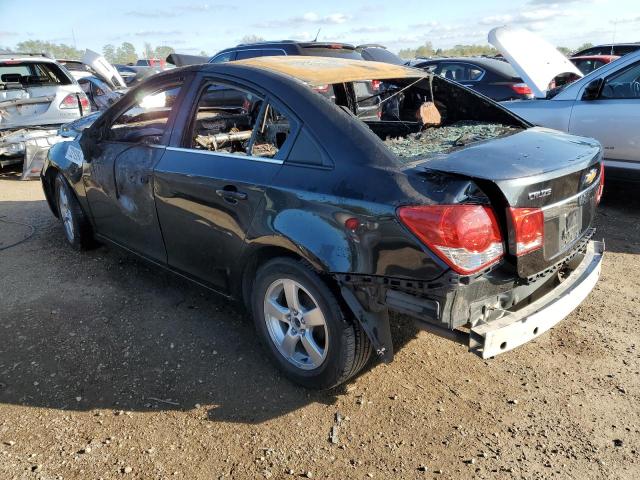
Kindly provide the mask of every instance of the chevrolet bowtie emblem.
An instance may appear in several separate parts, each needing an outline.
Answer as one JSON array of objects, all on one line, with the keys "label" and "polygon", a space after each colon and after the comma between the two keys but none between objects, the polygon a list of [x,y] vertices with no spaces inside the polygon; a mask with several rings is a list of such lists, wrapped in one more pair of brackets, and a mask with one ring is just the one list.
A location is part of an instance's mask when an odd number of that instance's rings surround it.
[{"label": "chevrolet bowtie emblem", "polygon": [[583,186],[587,186],[591,185],[597,176],[598,173],[598,169],[594,167],[594,168],[591,169],[584,175],[583,180]]}]

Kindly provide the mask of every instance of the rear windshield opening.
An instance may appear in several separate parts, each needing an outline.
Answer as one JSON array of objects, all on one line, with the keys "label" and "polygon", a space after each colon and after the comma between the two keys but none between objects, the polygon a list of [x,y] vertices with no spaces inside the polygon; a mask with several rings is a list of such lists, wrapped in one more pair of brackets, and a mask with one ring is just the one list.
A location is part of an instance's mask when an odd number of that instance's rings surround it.
[{"label": "rear windshield opening", "polygon": [[475,142],[492,139],[520,131],[524,126],[519,120],[490,101],[434,76],[433,78],[391,80],[347,83],[318,87],[317,91],[360,119],[384,142],[386,146],[402,160],[410,161],[432,155],[447,153]]},{"label": "rear windshield opening", "polygon": [[68,85],[73,82],[64,72],[59,65],[54,63],[42,62],[4,62],[0,64],[0,88],[24,88],[36,86]]},{"label": "rear windshield opening", "polygon": [[303,46],[302,51],[303,55],[308,56],[331,57],[344,58],[351,59],[362,60],[361,54],[352,48],[328,47],[313,47]]}]

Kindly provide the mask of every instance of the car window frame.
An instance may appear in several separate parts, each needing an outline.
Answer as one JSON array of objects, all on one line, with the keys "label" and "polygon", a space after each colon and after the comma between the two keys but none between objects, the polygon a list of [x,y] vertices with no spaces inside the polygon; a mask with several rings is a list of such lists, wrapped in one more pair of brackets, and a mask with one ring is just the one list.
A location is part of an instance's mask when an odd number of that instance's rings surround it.
[{"label": "car window frame", "polygon": [[[235,61],[237,56],[237,50],[230,50],[222,52],[221,52],[212,57],[208,62],[208,63],[215,64],[222,64],[227,63],[233,61]],[[229,60],[218,62],[214,61],[219,57],[228,55],[231,56],[230,57]]]},{"label": "car window frame", "polygon": [[459,83],[474,82],[481,82],[484,78],[486,76],[487,70],[475,64],[469,62],[461,61],[454,61],[446,60],[439,63],[438,68],[438,75],[441,75],[443,65],[450,64],[456,65],[460,65],[467,69],[473,68],[481,71],[482,73],[479,78],[475,79],[460,80],[456,79],[452,80]]},{"label": "car window frame", "polygon": [[[287,56],[287,52],[282,48],[268,47],[264,47],[262,48],[244,48],[236,50],[236,55],[234,60],[241,60],[260,57],[265,56],[274,56],[272,55],[264,55],[264,51],[278,51],[283,53],[277,56]],[[239,56],[242,52],[259,52],[259,54],[244,58],[240,59]]]},{"label": "car window frame", "polygon": [[[132,145],[145,146],[155,148],[167,148],[170,144],[176,122],[176,118],[181,109],[182,105],[187,94],[192,80],[191,76],[182,75],[149,82],[140,88],[134,88],[125,95],[131,98],[121,100],[115,103],[115,108],[107,110],[108,114],[103,114],[100,118],[105,120],[94,125],[99,133],[99,142]],[[138,92],[155,92],[165,89],[174,88],[181,83],[181,89],[174,105],[167,119],[166,127],[159,144],[148,144],[140,142],[128,142],[117,140],[107,138],[107,133],[119,118],[123,114],[139,102]]]},{"label": "car window frame", "polygon": [[[601,77],[603,81],[602,86],[598,95],[597,100],[607,101],[624,100],[640,100],[640,96],[628,97],[617,97],[613,98],[609,97],[603,97],[602,95],[608,81],[613,78],[623,74],[629,70],[640,67],[640,60],[637,61],[617,70],[606,76]],[[639,74],[638,78],[640,78],[640,69]]]},{"label": "car window frame", "polygon": [[[92,93],[92,85],[90,81],[86,78],[81,78],[77,80],[77,82],[81,89],[85,94],[90,93]],[[83,84],[88,86],[88,91],[87,91],[83,88]]]},{"label": "car window frame", "polygon": [[[281,164],[285,163],[302,127],[303,123],[297,115],[276,97],[248,82],[242,81],[234,77],[230,78],[223,75],[218,75],[207,73],[201,73],[193,80],[193,84],[197,84],[198,88],[192,88],[189,96],[183,99],[185,103],[191,106],[187,108],[183,108],[180,117],[176,119],[176,123],[168,148],[169,150],[222,156],[230,158]],[[185,146],[190,140],[193,130],[193,122],[200,98],[209,85],[222,85],[240,90],[246,91],[261,98],[263,103],[257,118],[261,118],[267,104],[271,104],[284,114],[290,121],[290,133],[285,143],[286,147],[279,149],[277,154],[273,158],[259,157],[251,155],[241,155],[197,149]],[[252,140],[255,133],[252,131]]]},{"label": "car window frame", "polygon": [[[415,68],[420,69],[427,72],[436,75],[440,74],[438,73],[440,65],[441,62],[437,61],[429,61],[427,62],[422,62],[416,65],[415,64]],[[431,67],[433,67],[433,69],[431,70],[427,70]]]},{"label": "car window frame", "polygon": [[[259,56],[286,56],[288,55],[286,51],[281,48],[277,48],[270,47],[261,49],[263,54]],[[281,54],[268,54],[265,52],[281,52]]]}]

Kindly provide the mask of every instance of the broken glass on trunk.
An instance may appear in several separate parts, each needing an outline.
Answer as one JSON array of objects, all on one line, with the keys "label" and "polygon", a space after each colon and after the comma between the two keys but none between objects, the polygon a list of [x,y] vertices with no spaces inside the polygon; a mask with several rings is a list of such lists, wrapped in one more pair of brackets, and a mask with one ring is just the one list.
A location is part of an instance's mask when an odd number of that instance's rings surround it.
[{"label": "broken glass on trunk", "polygon": [[477,142],[491,139],[517,132],[518,128],[504,124],[466,120],[456,122],[450,125],[435,127],[430,127],[418,132],[410,133],[403,137],[387,138],[384,144],[401,159],[409,159],[437,154],[448,153],[453,150]]}]

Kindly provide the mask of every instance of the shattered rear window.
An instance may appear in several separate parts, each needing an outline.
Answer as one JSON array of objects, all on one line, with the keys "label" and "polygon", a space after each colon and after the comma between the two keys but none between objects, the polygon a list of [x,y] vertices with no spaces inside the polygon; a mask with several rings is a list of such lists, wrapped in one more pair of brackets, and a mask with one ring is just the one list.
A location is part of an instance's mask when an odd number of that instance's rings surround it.
[{"label": "shattered rear window", "polygon": [[498,123],[490,123],[475,121],[460,121],[447,126],[430,127],[416,133],[412,133],[402,137],[389,138],[385,140],[385,145],[401,159],[414,159],[418,157],[425,157],[435,154],[448,153],[453,150],[477,142],[492,139],[516,132],[518,128]]},{"label": "shattered rear window", "polygon": [[458,148],[518,132],[527,127],[525,123],[492,100],[465,89],[438,76],[432,75],[425,78],[410,78],[377,80],[362,83],[367,86],[367,92],[359,92],[352,83],[332,84],[332,95],[323,95],[341,107],[341,111],[362,121],[403,164],[418,159],[448,153]]},{"label": "shattered rear window", "polygon": [[20,83],[23,87],[38,86],[63,85],[68,85],[73,82],[64,72],[60,66],[54,63],[44,62],[20,62],[8,61],[6,62],[0,62],[0,86],[9,83]]}]

